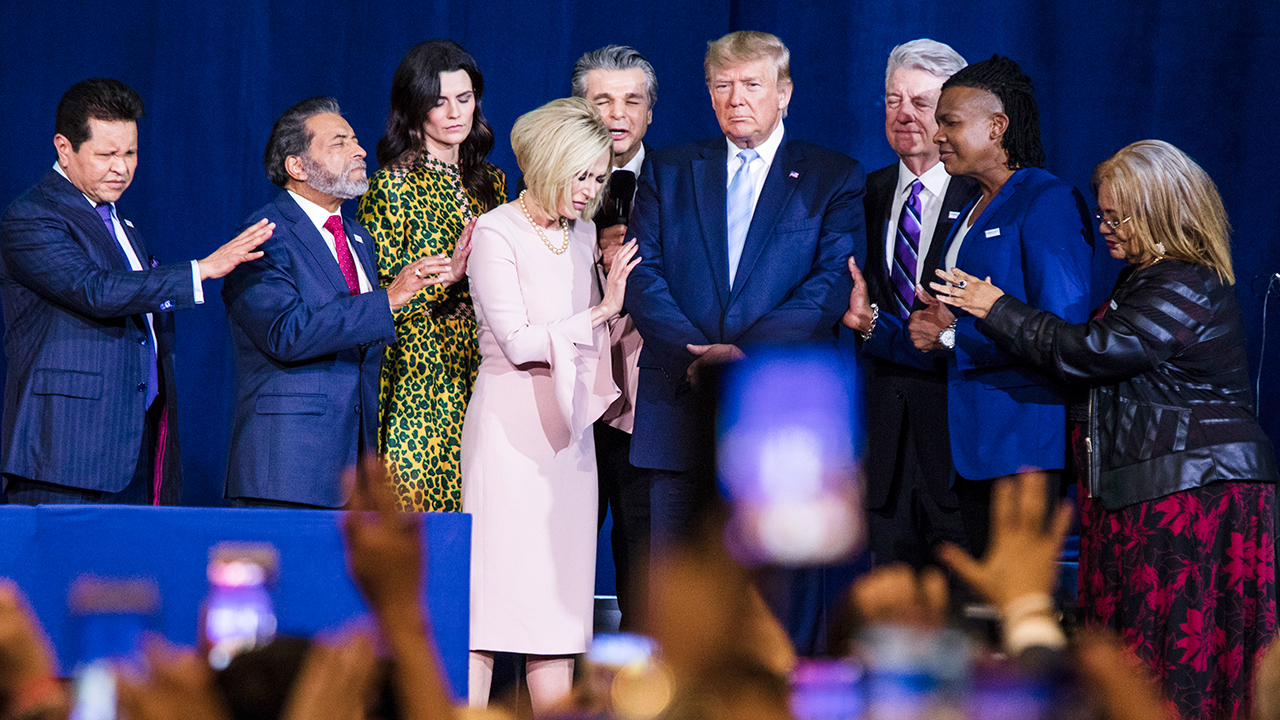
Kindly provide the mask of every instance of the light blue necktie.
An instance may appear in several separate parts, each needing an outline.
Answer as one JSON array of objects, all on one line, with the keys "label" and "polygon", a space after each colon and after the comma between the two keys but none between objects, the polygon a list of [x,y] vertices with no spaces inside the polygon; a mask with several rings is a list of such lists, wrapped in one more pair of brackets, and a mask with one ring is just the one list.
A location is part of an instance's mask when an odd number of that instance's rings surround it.
[{"label": "light blue necktie", "polygon": [[760,156],[755,150],[747,148],[739,152],[736,156],[743,161],[728,187],[727,200],[727,240],[729,285],[732,289],[738,265],[742,254],[753,213],[752,202],[753,198],[752,185],[750,178],[750,164]]}]

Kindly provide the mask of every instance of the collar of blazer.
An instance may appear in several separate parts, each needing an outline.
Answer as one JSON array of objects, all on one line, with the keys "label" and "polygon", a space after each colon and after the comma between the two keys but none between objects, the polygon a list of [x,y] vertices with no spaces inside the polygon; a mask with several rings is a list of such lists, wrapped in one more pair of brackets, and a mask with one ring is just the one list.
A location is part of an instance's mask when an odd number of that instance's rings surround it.
[{"label": "collar of blazer", "polygon": [[[290,224],[289,231],[296,238],[298,243],[309,252],[316,266],[320,268],[339,293],[344,294],[349,293],[349,288],[336,261],[333,253],[315,225],[286,189],[275,199],[275,204],[280,213]],[[368,243],[360,242],[351,242],[356,258],[362,265],[366,275],[374,289],[377,289],[376,275],[369,252]],[[349,238],[364,237],[363,230],[338,210],[337,214],[342,215],[344,228]]]},{"label": "collar of blazer", "polygon": [[[972,247],[967,241],[969,237],[977,237],[976,233],[985,233],[1002,207],[1014,193],[1017,186],[1027,178],[1030,168],[1023,168],[1016,171],[1004,184],[990,203],[983,210],[982,214],[966,234],[966,242],[960,249],[959,254],[956,259],[956,265],[963,268],[963,261],[967,248]],[[963,225],[967,218],[968,214],[981,197],[981,191],[965,206],[948,234],[947,245],[949,249],[957,232]]]},{"label": "collar of blazer", "polygon": [[[132,270],[125,258],[118,243],[107,228],[101,217],[80,190],[65,177],[51,168],[42,181],[42,189],[47,198],[59,207],[59,211],[68,221],[81,229],[98,247],[99,253],[111,270]],[[121,225],[124,229],[126,238],[131,244],[136,255],[145,269],[149,260],[145,248],[131,225],[122,221]]]},{"label": "collar of blazer", "polygon": [[736,284],[732,289],[728,287],[727,230],[727,145],[723,135],[701,143],[701,156],[692,161],[694,193],[703,237],[706,244],[716,288],[722,307],[726,307],[738,297],[749,278],[755,264],[773,232],[779,216],[805,175],[805,157],[802,150],[784,136],[773,161],[768,170],[756,205],[735,276]]}]

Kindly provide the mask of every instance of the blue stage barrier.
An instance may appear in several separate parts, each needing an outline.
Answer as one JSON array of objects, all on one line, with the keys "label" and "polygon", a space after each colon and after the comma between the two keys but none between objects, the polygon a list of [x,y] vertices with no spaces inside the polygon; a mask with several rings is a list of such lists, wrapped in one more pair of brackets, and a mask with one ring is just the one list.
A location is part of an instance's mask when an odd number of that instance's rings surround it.
[{"label": "blue stage barrier", "polygon": [[[281,558],[278,579],[271,592],[278,621],[278,634],[302,636],[337,630],[368,611],[346,571],[338,523],[341,513],[305,510],[74,506],[0,506],[0,575],[14,580],[27,595],[51,639],[66,675],[78,648],[67,613],[67,591],[72,581],[85,573],[104,578],[153,578],[160,589],[161,607],[151,628],[176,644],[195,645],[200,606],[209,589],[206,574],[209,548],[222,541],[266,542],[275,545]],[[424,542],[427,560],[427,579],[423,602],[428,611],[444,670],[456,698],[466,697],[471,516],[459,513],[424,513]]]}]

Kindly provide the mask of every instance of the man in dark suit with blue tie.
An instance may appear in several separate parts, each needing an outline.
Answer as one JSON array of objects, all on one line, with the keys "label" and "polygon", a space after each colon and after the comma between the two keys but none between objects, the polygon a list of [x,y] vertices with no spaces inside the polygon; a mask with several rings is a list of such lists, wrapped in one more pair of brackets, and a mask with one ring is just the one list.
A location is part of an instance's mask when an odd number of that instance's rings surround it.
[{"label": "man in dark suit with blue tie", "polygon": [[174,310],[203,303],[202,280],[222,277],[240,262],[261,255],[254,249],[271,235],[271,226],[261,220],[204,260],[162,266],[152,255],[131,222],[122,217],[115,204],[130,184],[137,164],[137,123],[144,106],[136,92],[114,79],[89,79],[71,86],[58,103],[54,140],[58,161],[42,179],[11,204],[0,224],[0,290],[5,318],[7,371],[1,440],[6,497],[14,504],[62,503],[178,504],[181,484],[173,355]]},{"label": "man in dark suit with blue tie", "polygon": [[269,178],[284,191],[250,217],[265,217],[276,223],[276,234],[263,247],[266,256],[238,267],[224,282],[222,293],[226,306],[237,374],[236,399],[225,496],[244,506],[338,508],[346,504],[350,492],[339,484],[340,473],[364,453],[376,449],[379,372],[383,346],[395,340],[394,317],[417,291],[447,275],[461,275],[466,269],[449,267],[447,258],[421,258],[407,265],[387,289],[379,289],[368,231],[340,213],[342,202],[366,192],[365,153],[334,99],[314,96],[287,109],[274,125],[263,159]]},{"label": "man in dark suit with blue tie", "polygon": [[652,518],[656,544],[682,532],[695,506],[713,489],[708,478],[695,479],[690,471],[697,457],[698,418],[691,390],[708,364],[738,358],[753,345],[832,341],[834,326],[847,305],[850,282],[845,260],[853,253],[861,263],[865,254],[862,199],[864,174],[860,164],[845,155],[789,138],[782,123],[792,93],[788,50],[777,37],[759,32],[734,32],[708,45],[705,79],[723,135],[701,143],[655,151],[643,171],[628,234],[638,238],[641,261],[629,279],[625,304],[643,338],[631,458],[635,466],[652,469]]},{"label": "man in dark suit with blue tie", "polygon": [[[655,548],[689,533],[700,505],[714,493],[714,478],[695,469],[706,456],[707,421],[694,392],[709,365],[737,358],[759,345],[834,341],[834,326],[847,307],[851,281],[845,265],[851,253],[860,264],[866,257],[862,202],[864,173],[858,162],[840,153],[790,138],[783,125],[792,90],[788,50],[776,36],[758,32],[734,32],[708,45],[704,74],[722,135],[701,143],[655,151],[643,169],[628,235],[638,238],[641,261],[629,278],[625,303],[643,339],[631,456],[634,465],[650,469],[652,531]],[[813,572],[784,579],[768,599],[802,653],[813,651],[820,633],[821,583]]]}]

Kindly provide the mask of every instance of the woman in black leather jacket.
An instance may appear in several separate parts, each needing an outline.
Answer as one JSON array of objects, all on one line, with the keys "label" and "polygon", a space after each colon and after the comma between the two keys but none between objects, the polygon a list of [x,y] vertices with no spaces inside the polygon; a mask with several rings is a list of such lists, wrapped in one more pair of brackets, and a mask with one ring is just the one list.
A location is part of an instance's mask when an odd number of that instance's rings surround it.
[{"label": "woman in black leather jacket", "polygon": [[1088,624],[1114,628],[1153,669],[1184,718],[1237,717],[1247,713],[1255,660],[1276,632],[1273,488],[1278,476],[1272,447],[1255,418],[1242,327],[1234,294],[1227,219],[1217,189],[1204,171],[1180,150],[1162,141],[1140,141],[1123,149],[1095,170],[1099,228],[1113,257],[1129,261],[1110,298],[1087,324],[1075,325],[1030,307],[985,281],[956,269],[938,274],[947,284],[931,283],[942,301],[982,318],[977,327],[1009,353],[1069,383],[1089,386],[1088,432],[1084,440],[1089,474],[1081,505],[1080,600]]}]

